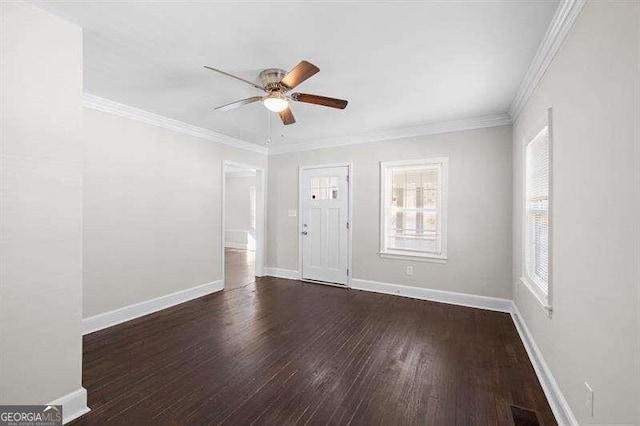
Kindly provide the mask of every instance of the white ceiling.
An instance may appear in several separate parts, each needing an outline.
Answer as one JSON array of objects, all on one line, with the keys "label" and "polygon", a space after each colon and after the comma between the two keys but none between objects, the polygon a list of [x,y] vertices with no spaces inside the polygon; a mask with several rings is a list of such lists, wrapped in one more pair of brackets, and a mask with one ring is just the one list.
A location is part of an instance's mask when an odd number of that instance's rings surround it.
[{"label": "white ceiling", "polygon": [[[261,145],[267,138],[270,118],[272,145],[300,143],[444,121],[506,113],[514,97],[557,6],[558,1],[502,1],[412,2],[232,2],[155,2],[35,1],[36,5],[84,27],[84,90],[92,94]],[[245,84],[202,68],[208,64],[253,81],[261,69],[272,67],[289,69],[303,59],[316,64],[322,71],[297,87],[298,91],[348,99],[350,103],[345,111],[298,103],[292,107],[298,123],[284,127],[277,116],[256,103],[226,113],[212,112],[215,106],[258,94],[257,90]]]}]

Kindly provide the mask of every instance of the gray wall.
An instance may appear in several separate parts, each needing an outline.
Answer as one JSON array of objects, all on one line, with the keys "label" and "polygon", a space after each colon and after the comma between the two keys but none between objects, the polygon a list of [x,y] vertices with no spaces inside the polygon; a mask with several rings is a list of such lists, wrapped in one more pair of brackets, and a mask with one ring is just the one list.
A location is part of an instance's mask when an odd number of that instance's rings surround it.
[{"label": "gray wall", "polygon": [[[640,265],[638,222],[640,215],[638,136],[640,88],[638,78],[639,19],[640,2],[596,2],[586,4],[543,79],[516,122],[514,128],[513,280],[515,301],[580,424],[638,424],[640,353],[638,349],[638,329]],[[553,315],[548,319],[527,288],[517,282],[522,273],[522,160],[523,142],[549,106],[553,107],[554,147],[553,228]],[[590,419],[585,407],[585,380],[594,390],[595,417]]]},{"label": "gray wall", "polygon": [[266,156],[175,132],[122,117],[86,108],[84,134],[86,145],[84,198],[84,290],[83,317],[91,316],[221,279],[221,207],[222,163],[227,159],[264,168]]},{"label": "gray wall", "polygon": [[0,151],[0,404],[29,404],[49,402],[81,388],[82,198],[82,164],[83,146],[80,136],[82,121],[82,77],[81,73],[82,35],[80,28],[21,2],[0,2],[1,53],[2,57],[0,75],[1,116]]},{"label": "gray wall", "polygon": [[[511,298],[511,207],[512,201],[511,172],[511,126],[505,126],[396,140],[269,156],[267,266],[298,271],[298,219],[287,215],[288,210],[298,210],[298,166],[349,161],[353,162],[353,277],[359,279],[503,298]],[[442,264],[379,258],[379,237],[380,161],[387,161],[433,157],[449,156],[448,263]],[[414,265],[413,277],[405,276],[406,265]]]}]

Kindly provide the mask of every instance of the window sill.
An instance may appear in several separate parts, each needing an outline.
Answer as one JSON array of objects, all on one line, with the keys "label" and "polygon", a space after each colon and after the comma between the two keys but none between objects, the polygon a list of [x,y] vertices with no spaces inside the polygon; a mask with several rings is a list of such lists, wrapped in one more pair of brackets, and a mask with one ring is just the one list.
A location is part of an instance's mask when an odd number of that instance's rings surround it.
[{"label": "window sill", "polygon": [[519,280],[529,291],[534,297],[534,298],[538,303],[545,311],[547,316],[550,317],[552,312],[552,307],[548,301],[548,296],[544,294],[539,290],[537,286],[528,279],[522,275]]},{"label": "window sill", "polygon": [[383,258],[402,260],[417,261],[422,262],[443,264],[447,263],[447,258],[442,256],[430,256],[420,255],[402,254],[382,252],[379,252],[380,257]]}]

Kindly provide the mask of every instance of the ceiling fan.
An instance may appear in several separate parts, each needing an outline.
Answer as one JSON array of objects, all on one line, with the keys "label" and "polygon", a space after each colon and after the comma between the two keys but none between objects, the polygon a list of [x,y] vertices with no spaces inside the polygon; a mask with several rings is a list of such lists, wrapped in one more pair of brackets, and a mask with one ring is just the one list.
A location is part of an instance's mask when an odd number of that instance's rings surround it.
[{"label": "ceiling fan", "polygon": [[266,93],[265,95],[252,97],[240,100],[215,108],[216,111],[228,111],[253,102],[262,101],[265,107],[271,111],[278,113],[282,121],[286,125],[295,123],[295,119],[291,111],[289,102],[294,101],[307,103],[341,109],[347,106],[348,101],[305,93],[287,93],[312,76],[319,72],[319,68],[307,61],[303,61],[288,72],[281,69],[272,68],[263,70],[259,75],[260,85],[212,67],[204,66],[204,68],[220,73],[246,83]]}]

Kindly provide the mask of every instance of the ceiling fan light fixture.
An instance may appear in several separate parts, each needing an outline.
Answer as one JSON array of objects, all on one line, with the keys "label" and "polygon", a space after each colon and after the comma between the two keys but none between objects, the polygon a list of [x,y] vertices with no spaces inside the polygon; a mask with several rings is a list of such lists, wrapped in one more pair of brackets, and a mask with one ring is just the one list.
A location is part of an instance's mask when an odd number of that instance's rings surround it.
[{"label": "ceiling fan light fixture", "polygon": [[289,104],[286,98],[282,94],[278,93],[272,93],[267,96],[263,99],[263,103],[265,107],[271,111],[276,112],[281,112],[288,108]]},{"label": "ceiling fan light fixture", "polygon": [[262,101],[264,105],[269,111],[276,112],[284,125],[290,125],[296,122],[295,118],[289,104],[290,101],[298,102],[339,109],[343,109],[347,106],[348,101],[340,99],[304,93],[288,93],[300,84],[319,72],[319,68],[307,61],[303,60],[288,72],[277,68],[263,69],[258,76],[259,84],[209,66],[203,66],[205,68],[250,85],[264,92],[264,94],[250,97],[217,107],[214,111],[229,111],[255,102]]}]

